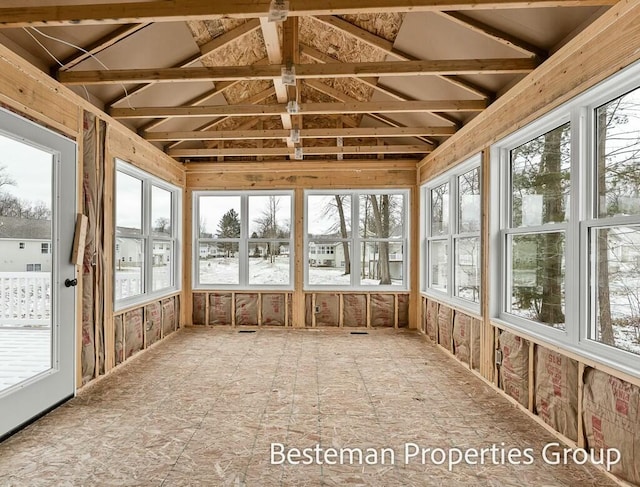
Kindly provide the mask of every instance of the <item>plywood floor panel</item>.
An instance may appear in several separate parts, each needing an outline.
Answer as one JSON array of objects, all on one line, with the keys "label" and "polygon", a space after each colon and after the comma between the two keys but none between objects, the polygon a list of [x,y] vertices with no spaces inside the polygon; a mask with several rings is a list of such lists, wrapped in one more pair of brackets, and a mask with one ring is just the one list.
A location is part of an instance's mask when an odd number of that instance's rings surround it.
[{"label": "plywood floor panel", "polygon": [[[82,391],[79,396],[0,444],[0,486],[64,485],[193,486],[433,486],[614,486],[613,482],[592,467],[546,465],[539,456],[540,449],[555,438],[442,351],[410,331],[376,330],[367,335],[354,336],[343,330],[285,330],[263,329],[249,335],[227,328],[188,328],[154,347],[98,383]],[[456,465],[451,473],[446,466],[403,461],[403,448],[407,441],[434,448],[481,448],[504,442],[507,447],[533,447],[537,461],[531,466],[489,465]],[[270,465],[270,446],[280,442],[288,447],[393,448],[396,464],[358,465]]]}]

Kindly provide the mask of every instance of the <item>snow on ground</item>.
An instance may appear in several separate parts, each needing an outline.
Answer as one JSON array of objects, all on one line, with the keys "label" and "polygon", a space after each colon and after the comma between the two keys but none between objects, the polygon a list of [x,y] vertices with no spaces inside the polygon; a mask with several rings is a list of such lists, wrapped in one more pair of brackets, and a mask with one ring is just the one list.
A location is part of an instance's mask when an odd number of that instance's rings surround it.
[{"label": "snow on ground", "polygon": [[49,369],[51,365],[51,329],[9,329],[0,327],[0,392],[10,387]]},{"label": "snow on ground", "polygon": [[[290,284],[290,260],[288,256],[278,256],[272,264],[268,259],[258,258],[249,258],[249,284],[254,285],[278,285],[285,286]],[[206,260],[200,260],[199,264],[200,270],[200,283],[209,285],[222,284],[238,284],[239,274],[239,258],[215,258]],[[314,285],[335,285],[344,286],[350,284],[351,275],[344,275],[343,268],[323,267],[309,267],[309,284]],[[379,286],[379,279],[361,279],[361,285]],[[402,281],[394,280],[392,285],[401,285]]]}]

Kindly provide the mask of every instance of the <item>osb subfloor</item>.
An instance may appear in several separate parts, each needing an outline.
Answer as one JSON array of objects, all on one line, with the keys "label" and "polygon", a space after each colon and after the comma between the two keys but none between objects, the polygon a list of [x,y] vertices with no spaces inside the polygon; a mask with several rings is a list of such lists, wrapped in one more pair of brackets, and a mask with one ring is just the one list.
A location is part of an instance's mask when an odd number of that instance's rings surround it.
[{"label": "osb subfloor", "polygon": [[[616,485],[593,467],[548,465],[541,459],[540,450],[555,438],[442,351],[427,343],[423,337],[409,332],[375,331],[368,335],[350,335],[347,331],[281,330],[270,329],[247,335],[231,329],[190,328],[163,342],[0,445],[0,485],[30,486],[71,485],[104,486],[318,486],[368,485],[373,486],[605,486]],[[527,466],[495,465],[459,465],[449,468],[416,459],[406,464],[402,455],[407,442],[426,448],[486,448],[504,443],[504,448],[534,448],[535,464]],[[289,448],[320,448],[396,449],[395,464],[381,465],[270,465],[270,444],[279,442]]]}]

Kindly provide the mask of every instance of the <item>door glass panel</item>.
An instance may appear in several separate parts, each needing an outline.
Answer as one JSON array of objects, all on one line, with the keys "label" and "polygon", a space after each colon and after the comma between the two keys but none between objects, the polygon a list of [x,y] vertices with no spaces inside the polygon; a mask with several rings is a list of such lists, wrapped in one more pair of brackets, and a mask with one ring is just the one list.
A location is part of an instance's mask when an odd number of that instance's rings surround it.
[{"label": "door glass panel", "polygon": [[54,252],[52,234],[52,190],[53,160],[52,154],[0,134],[0,392],[50,369],[52,365],[52,256]]}]

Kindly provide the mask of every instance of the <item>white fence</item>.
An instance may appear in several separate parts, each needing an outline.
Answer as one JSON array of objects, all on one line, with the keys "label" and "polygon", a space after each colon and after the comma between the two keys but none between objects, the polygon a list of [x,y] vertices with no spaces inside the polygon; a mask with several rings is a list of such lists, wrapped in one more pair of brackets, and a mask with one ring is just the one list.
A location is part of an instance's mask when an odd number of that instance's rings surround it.
[{"label": "white fence", "polygon": [[47,272],[0,272],[0,326],[7,325],[29,325],[50,326],[51,316],[51,274]]}]

